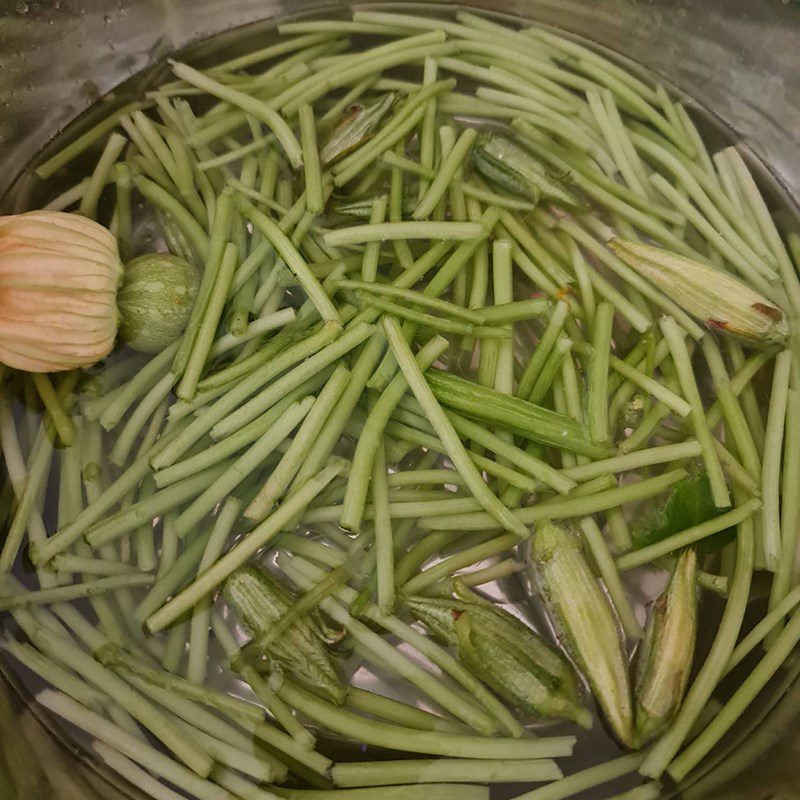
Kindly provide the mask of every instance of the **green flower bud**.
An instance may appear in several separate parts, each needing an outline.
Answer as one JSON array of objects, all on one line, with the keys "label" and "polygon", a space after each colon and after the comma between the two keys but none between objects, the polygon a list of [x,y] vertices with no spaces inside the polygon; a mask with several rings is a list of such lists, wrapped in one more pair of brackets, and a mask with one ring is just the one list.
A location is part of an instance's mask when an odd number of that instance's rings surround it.
[{"label": "green flower bud", "polygon": [[790,334],[789,322],[783,310],[761,295],[740,279],[728,273],[666,250],[641,243],[612,238],[607,243],[609,248],[638,273],[650,281],[685,310],[712,330],[718,330],[740,339],[752,347],[761,348],[785,344]]},{"label": "green flower bud", "polygon": [[[304,619],[296,622],[277,639],[268,645],[267,654],[272,660],[335,703],[344,703],[345,691],[322,641],[321,635],[314,624]],[[227,602],[232,605],[244,625],[255,638],[261,636],[281,618],[291,606],[295,599],[291,591],[268,571],[255,567],[245,567],[232,574],[225,584],[223,594]]]},{"label": "green flower bud", "polygon": [[492,132],[480,135],[472,153],[472,159],[476,170],[493,183],[512,193],[526,198],[535,203],[545,199],[570,207],[579,207],[580,203],[574,195],[549,173],[547,169],[526,150],[507,137]]},{"label": "green flower bud", "polygon": [[580,696],[574,671],[565,657],[514,616],[456,585],[457,598],[438,599],[411,597],[406,599],[407,607],[428,629],[433,636],[456,649],[460,661],[500,696],[514,706],[536,715],[549,718],[568,718],[587,728],[591,726],[591,715],[580,704]]},{"label": "green flower bud", "polygon": [[368,140],[394,103],[395,95],[391,93],[368,105],[355,104],[349,108],[332,133],[330,138],[320,152],[321,164],[326,165],[351,152]]},{"label": "green flower bud", "polygon": [[569,531],[546,521],[538,526],[533,537],[532,554],[536,581],[540,592],[549,609],[561,643],[584,674],[611,729],[619,741],[629,747],[632,743],[633,714],[627,664],[617,621],[607,599],[585,559],[579,539]]},{"label": "green flower bud", "polygon": [[697,558],[694,549],[688,549],[679,557],[668,586],[654,604],[637,658],[635,690],[635,716],[634,739],[636,746],[642,746],[664,729],[674,717],[682,702],[692,667],[697,631]]}]

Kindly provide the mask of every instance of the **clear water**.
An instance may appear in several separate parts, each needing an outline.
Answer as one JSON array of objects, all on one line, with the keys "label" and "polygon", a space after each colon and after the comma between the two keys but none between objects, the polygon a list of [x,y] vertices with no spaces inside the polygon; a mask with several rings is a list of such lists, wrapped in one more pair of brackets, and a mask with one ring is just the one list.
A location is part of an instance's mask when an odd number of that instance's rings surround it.
[{"label": "clear water", "polygon": [[[577,769],[612,758],[621,752],[604,728],[598,716],[593,730],[588,733],[566,723],[533,724],[532,728],[545,734],[577,733],[578,743],[574,758],[561,764]],[[523,572],[481,588],[485,595],[540,629],[546,624],[537,602],[533,599],[528,576]],[[26,173],[3,203],[7,207],[19,207],[20,202],[31,209],[37,207],[64,188],[84,176],[91,167],[93,154],[76,163],[63,178],[63,187],[50,180],[46,188]],[[388,674],[365,665],[354,655],[344,661],[344,671],[356,686],[433,710],[416,696],[409,694],[407,685]],[[640,620],[645,620],[648,604],[659,594],[665,582],[664,574],[654,570],[642,569],[625,575],[630,596]],[[246,28],[233,45],[231,35],[215,39],[193,48],[186,60],[213,55],[213,59],[249,50]],[[723,604],[720,598],[705,592],[703,599],[701,633],[696,663],[700,663],[713,635]],[[693,114],[706,140],[712,147],[730,143],[733,135],[711,113],[693,105]],[[230,679],[230,672],[221,670],[222,653],[212,650],[212,656],[217,658],[217,664],[209,669],[208,684],[245,698],[251,695],[246,684]],[[157,249],[163,244],[158,238],[157,228],[145,213],[137,217],[135,236],[143,250]],[[369,748],[331,737],[320,748],[329,754],[353,757],[378,755]],[[783,209],[782,213],[794,214],[769,170],[762,166],[759,172],[765,194]],[[12,660],[10,665],[24,692],[35,692],[42,686],[38,680]],[[626,779],[580,795],[586,800],[609,796],[637,783]],[[502,786],[493,791],[492,797],[498,800],[518,794],[521,787]],[[539,331],[534,328],[519,339],[523,349],[537,338]],[[469,367],[451,354],[449,361],[451,367],[459,371],[469,371]],[[32,575],[23,561],[19,566],[19,576],[29,583]],[[231,621],[231,625],[240,641],[245,643],[248,635]],[[60,137],[53,142],[51,152],[60,147]],[[425,663],[423,659],[404,646],[407,653]],[[735,679],[722,687],[724,691],[735,685]],[[740,674],[744,674],[751,662],[745,661]],[[266,44],[261,32],[258,39],[259,46]],[[316,531],[309,530],[304,533],[313,538]],[[517,556],[524,561],[527,554],[520,552]],[[49,530],[53,528],[54,520],[48,519]],[[26,412],[18,409],[20,420]],[[641,515],[648,509],[636,509]],[[50,505],[48,517],[54,516]],[[218,610],[226,611],[219,603]],[[82,738],[76,733],[76,742]]]}]

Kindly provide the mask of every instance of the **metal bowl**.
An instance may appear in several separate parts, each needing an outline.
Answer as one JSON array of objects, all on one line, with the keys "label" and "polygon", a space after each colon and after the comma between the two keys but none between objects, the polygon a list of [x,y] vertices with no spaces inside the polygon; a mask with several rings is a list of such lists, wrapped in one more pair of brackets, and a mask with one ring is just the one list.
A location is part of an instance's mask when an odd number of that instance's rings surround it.
[{"label": "metal bowl", "polygon": [[[345,14],[346,4],[298,0],[118,0],[2,0],[0,10],[0,208],[9,213],[36,202],[36,185],[25,168],[68,124],[76,135],[114,105],[120,105],[164,74],[166,56],[182,49],[187,59],[202,59],[222,51],[245,50],[269,37],[278,17]],[[468,5],[498,14],[527,18],[584,38],[635,70],[645,68],[691,100],[707,121],[708,134],[738,141],[751,151],[753,165],[759,166],[763,186],[778,206],[790,211],[800,197],[800,162],[797,143],[800,132],[800,75],[797,44],[800,39],[800,4],[770,0],[756,7],[742,0],[475,0]],[[703,769],[682,787],[666,787],[664,797],[779,800],[800,797],[800,717],[800,668],[790,668],[776,678]],[[37,800],[48,796],[36,779],[38,765],[46,761],[49,774],[63,775],[64,799],[145,797],[86,757],[33,705],[0,660],[0,799]],[[454,5],[445,3],[402,3],[403,11],[452,13]],[[721,694],[732,691],[753,663],[747,661],[721,686]],[[3,774],[25,775],[22,793],[3,783]],[[595,800],[626,787],[623,783],[584,795]],[[595,761],[599,755],[587,741],[578,758]],[[721,609],[710,602],[705,610],[711,622]]]}]

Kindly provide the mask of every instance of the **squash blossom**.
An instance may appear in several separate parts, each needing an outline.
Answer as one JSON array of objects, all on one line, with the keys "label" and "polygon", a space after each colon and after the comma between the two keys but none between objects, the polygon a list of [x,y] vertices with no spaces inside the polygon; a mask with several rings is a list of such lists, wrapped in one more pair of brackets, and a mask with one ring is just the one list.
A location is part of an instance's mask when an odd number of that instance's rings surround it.
[{"label": "squash blossom", "polygon": [[650,281],[687,312],[713,330],[718,330],[737,338],[755,349],[785,344],[790,334],[789,322],[784,311],[737,277],[707,265],[657,247],[613,237],[606,244],[621,259],[638,273]]},{"label": "squash blossom", "polygon": [[351,152],[371,138],[381,121],[389,111],[394,103],[396,95],[390,92],[369,105],[356,104],[350,107],[338,123],[327,142],[320,152],[321,164],[326,165]]},{"label": "squash blossom", "polygon": [[680,708],[690,676],[696,642],[697,626],[697,555],[691,547],[680,556],[668,585],[653,607],[645,635],[637,657],[635,691],[635,715],[634,738],[636,747],[644,745],[660,733],[672,720]]},{"label": "squash blossom", "polygon": [[90,366],[106,356],[114,345],[118,322],[116,296],[123,272],[114,235],[98,223],[76,214],[42,211],[0,217],[0,361],[10,367],[31,372],[56,372]]},{"label": "squash blossom", "polygon": [[[345,692],[323,642],[321,633],[313,617],[297,620],[279,639],[269,644],[266,654],[274,664],[289,671],[305,685],[312,688],[331,702],[338,705],[344,702]],[[253,566],[239,568],[229,577],[223,589],[223,597],[235,610],[242,623],[255,639],[260,637],[289,610],[296,598],[290,590],[273,575],[265,569]]]},{"label": "squash blossom", "polygon": [[591,715],[581,704],[576,676],[568,660],[517,618],[467,590],[456,581],[453,589],[457,597],[433,598],[412,596],[404,598],[407,608],[437,639],[454,648],[460,661],[499,695],[515,707],[542,717],[571,719],[584,728],[591,728]]},{"label": "squash blossom", "polygon": [[571,530],[544,520],[537,526],[532,542],[532,555],[536,585],[550,612],[559,640],[585,676],[612,732],[622,745],[631,746],[633,738],[633,710],[626,658],[614,613],[584,557],[580,540]]}]

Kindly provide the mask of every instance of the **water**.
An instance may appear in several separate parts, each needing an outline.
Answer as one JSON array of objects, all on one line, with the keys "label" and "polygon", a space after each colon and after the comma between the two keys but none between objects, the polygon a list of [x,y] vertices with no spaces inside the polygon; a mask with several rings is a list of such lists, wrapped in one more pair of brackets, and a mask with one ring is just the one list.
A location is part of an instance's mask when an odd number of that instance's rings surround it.
[{"label": "water", "polygon": [[[565,723],[531,724],[532,728],[543,735],[580,734],[575,758],[567,763],[576,768],[618,756],[621,751],[605,731],[602,721],[598,717],[594,729],[589,734]],[[538,604],[533,600],[527,573],[522,573],[482,587],[485,595],[540,629],[546,624]],[[353,655],[342,660],[342,668],[356,686],[417,705],[426,710],[435,710],[417,697],[409,693],[407,685],[387,672],[364,666],[359,658]],[[18,201],[33,209],[87,174],[95,154],[79,160],[68,173],[45,185],[31,179],[30,172],[23,176],[5,202],[6,207],[15,207]],[[644,621],[648,604],[660,593],[665,581],[665,573],[643,568],[626,575],[627,586],[639,620]],[[249,50],[248,43],[256,38],[260,47],[266,44],[262,29],[254,28],[252,33],[245,29],[233,37],[226,35],[193,48],[188,60],[202,54],[215,60]],[[722,609],[721,600],[706,592],[702,608],[701,636],[696,663],[701,663]],[[213,651],[208,680],[210,686],[253,700],[253,695],[244,682],[232,682],[221,669],[222,655],[218,649]],[[731,135],[710,112],[692,105],[692,113],[706,140],[715,147],[731,141]],[[140,249],[159,249],[163,244],[152,218],[139,210],[133,235]],[[322,751],[352,757],[361,756],[366,749],[341,739],[329,738],[321,747]],[[779,185],[764,167],[759,175],[765,194],[774,202],[783,203],[783,213],[794,213],[781,198]],[[11,666],[26,691],[36,692],[42,684],[12,661]],[[446,362],[453,370],[470,373],[473,367],[450,353]],[[520,337],[520,347],[526,347],[540,335],[542,329],[535,325]],[[628,779],[604,787],[602,797],[636,784]],[[498,800],[519,793],[519,787],[496,788],[492,796]],[[228,620],[240,643],[246,642],[249,636],[232,620]],[[31,577],[29,565],[22,561],[19,565],[19,575],[29,583]],[[51,503],[44,517],[52,530],[54,510]],[[430,667],[421,657],[404,647],[404,652]],[[60,138],[47,149],[51,153],[60,147]],[[311,529],[304,532],[309,538],[316,538],[319,532]],[[602,796],[593,791],[585,795],[587,800]],[[16,412],[21,421],[26,412],[20,407]],[[128,93],[123,86],[117,96],[126,97]],[[141,87],[140,78],[135,78],[132,85]],[[369,44],[367,37],[355,37],[359,41]],[[524,560],[526,552],[518,552],[517,557]],[[745,661],[743,671],[750,667],[751,661]],[[629,643],[629,654],[633,656],[634,646]],[[637,513],[643,515],[648,510],[640,508]],[[81,604],[81,609],[88,609],[88,604]],[[219,603],[218,609],[224,613],[224,607]],[[469,81],[462,85],[468,90]]]}]

